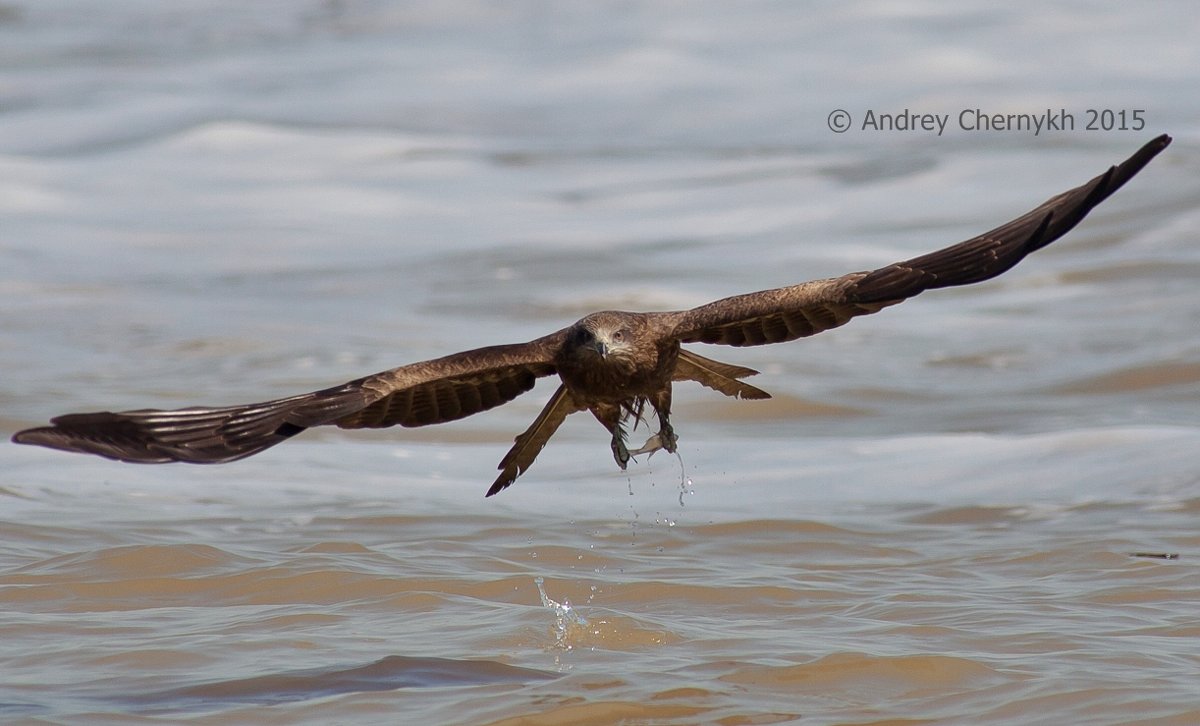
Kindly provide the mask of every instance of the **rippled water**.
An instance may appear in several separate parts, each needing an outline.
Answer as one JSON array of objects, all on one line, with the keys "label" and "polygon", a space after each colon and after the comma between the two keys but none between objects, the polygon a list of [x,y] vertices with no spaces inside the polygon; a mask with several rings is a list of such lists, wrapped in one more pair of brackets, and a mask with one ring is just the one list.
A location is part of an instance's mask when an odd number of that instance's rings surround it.
[{"label": "rippled water", "polygon": [[[770,402],[731,401],[698,387],[676,388],[680,457],[661,454],[616,471],[603,432],[589,417],[573,417],[514,488],[484,500],[496,463],[544,402],[549,384],[497,411],[433,429],[367,432],[314,431],[258,457],[224,467],[141,467],[0,444],[0,720],[16,723],[877,723],[1198,723],[1200,716],[1198,625],[1200,294],[1197,16],[1189,3],[1131,6],[697,3],[174,3],[37,1],[0,3],[0,421],[6,434],[67,411],[230,403],[288,395],[468,347],[533,338],[598,308],[667,309],[903,259],[980,232],[1097,173],[1161,131],[1176,143],[1073,233],[993,283],[934,293],[798,344],[704,353],[758,369]],[[828,130],[832,109],[953,112],[966,107],[1017,113],[1051,107],[1145,109],[1144,131],[932,134]]]}]

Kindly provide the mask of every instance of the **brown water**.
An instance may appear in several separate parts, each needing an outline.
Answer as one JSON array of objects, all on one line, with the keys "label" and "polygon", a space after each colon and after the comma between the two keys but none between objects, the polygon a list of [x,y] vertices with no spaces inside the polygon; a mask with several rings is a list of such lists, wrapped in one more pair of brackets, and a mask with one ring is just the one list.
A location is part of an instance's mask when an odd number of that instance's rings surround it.
[{"label": "brown water", "polygon": [[[378,723],[780,723],[785,722],[1196,723],[1198,708],[1200,574],[1195,566],[1200,499],[1082,503],[1033,506],[817,504],[815,516],[793,506],[753,518],[721,511],[717,489],[730,486],[771,499],[810,481],[679,484],[672,459],[647,475],[527,486],[544,500],[529,513],[493,500],[407,502],[391,494],[321,497],[307,489],[325,471],[296,482],[294,491],[238,495],[255,481],[223,474],[192,495],[178,484],[154,490],[118,479],[75,496],[44,490],[7,491],[9,518],[3,525],[0,589],[6,674],[2,711],[7,722]],[[572,485],[607,489],[570,504]],[[554,515],[587,508],[602,516]]]}]

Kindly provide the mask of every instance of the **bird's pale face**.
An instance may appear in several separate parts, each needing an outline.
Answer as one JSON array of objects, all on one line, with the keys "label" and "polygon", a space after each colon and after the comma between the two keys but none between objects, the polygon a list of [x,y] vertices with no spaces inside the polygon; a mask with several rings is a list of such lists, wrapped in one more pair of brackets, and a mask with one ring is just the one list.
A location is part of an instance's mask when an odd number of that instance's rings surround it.
[{"label": "bird's pale face", "polygon": [[619,327],[597,327],[595,328],[584,328],[585,335],[581,339],[581,351],[588,355],[595,355],[602,360],[627,358],[632,352],[632,334],[629,330]]},{"label": "bird's pale face", "polygon": [[572,333],[571,343],[576,356],[596,362],[611,363],[629,359],[635,355],[635,333],[630,322],[622,317],[596,314],[579,321]]}]

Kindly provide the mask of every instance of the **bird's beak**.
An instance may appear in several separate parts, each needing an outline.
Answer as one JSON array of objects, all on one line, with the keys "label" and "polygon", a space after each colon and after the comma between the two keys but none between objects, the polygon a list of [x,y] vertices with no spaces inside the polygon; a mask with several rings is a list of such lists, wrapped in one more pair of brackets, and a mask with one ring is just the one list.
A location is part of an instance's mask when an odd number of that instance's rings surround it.
[{"label": "bird's beak", "polygon": [[595,340],[594,343],[594,347],[596,351],[602,359],[607,359],[609,351],[609,347],[603,341]]}]

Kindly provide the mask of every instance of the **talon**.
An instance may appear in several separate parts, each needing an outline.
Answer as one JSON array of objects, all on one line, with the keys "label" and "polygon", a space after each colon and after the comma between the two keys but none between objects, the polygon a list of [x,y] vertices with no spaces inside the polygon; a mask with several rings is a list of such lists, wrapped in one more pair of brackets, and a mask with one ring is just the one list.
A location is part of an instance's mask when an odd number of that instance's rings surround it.
[{"label": "talon", "polygon": [[676,453],[678,438],[673,429],[669,424],[664,424],[660,430],[659,434],[655,438],[660,439],[661,447],[669,453]]},{"label": "talon", "polygon": [[631,457],[631,455],[623,441],[618,438],[614,437],[611,446],[615,461],[622,470],[626,470],[627,464]]}]

